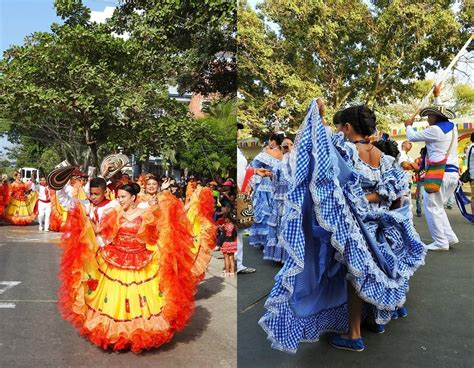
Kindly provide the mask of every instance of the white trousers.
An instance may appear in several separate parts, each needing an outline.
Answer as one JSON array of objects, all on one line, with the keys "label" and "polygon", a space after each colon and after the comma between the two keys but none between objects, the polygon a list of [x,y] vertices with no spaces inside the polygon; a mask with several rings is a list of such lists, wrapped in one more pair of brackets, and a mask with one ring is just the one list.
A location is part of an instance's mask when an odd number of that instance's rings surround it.
[{"label": "white trousers", "polygon": [[49,230],[50,217],[51,211],[51,203],[44,203],[40,201],[38,203],[38,210],[39,212],[38,217],[39,223],[39,227],[44,229],[45,230]]},{"label": "white trousers", "polygon": [[445,248],[449,247],[449,242],[457,241],[457,237],[451,227],[448,217],[444,208],[444,204],[454,192],[457,186],[459,179],[459,174],[449,172],[444,174],[443,181],[440,192],[430,194],[423,190],[425,214],[428,228],[435,244],[435,246]]},{"label": "white trousers", "polygon": [[242,229],[237,229],[237,246],[236,259],[237,269],[236,271],[238,272],[246,268],[243,264],[243,234],[244,230]]}]

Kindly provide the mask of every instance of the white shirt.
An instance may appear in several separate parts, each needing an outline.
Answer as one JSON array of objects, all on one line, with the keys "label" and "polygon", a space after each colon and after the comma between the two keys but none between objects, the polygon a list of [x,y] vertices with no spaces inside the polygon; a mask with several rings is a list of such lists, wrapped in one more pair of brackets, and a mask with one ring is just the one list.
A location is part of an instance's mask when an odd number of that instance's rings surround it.
[{"label": "white shirt", "polygon": [[[50,200],[50,195],[49,188],[38,184],[39,185],[36,185],[34,190],[38,193],[38,198],[41,202],[42,201]],[[48,190],[48,194],[46,193]]]},{"label": "white shirt", "polygon": [[[81,200],[74,198],[68,194],[65,188],[63,188],[56,193],[58,200],[63,207],[68,210],[72,207],[75,202],[79,202],[83,205],[88,216],[92,222],[96,223],[100,222],[105,212],[106,211],[111,208],[115,208],[120,206],[117,200],[113,200],[103,206],[99,207],[94,206],[89,200]],[[106,246],[104,240],[99,235],[95,235],[100,247]]]},{"label": "white shirt", "polygon": [[452,130],[445,134],[440,127],[433,125],[419,132],[415,132],[412,126],[407,126],[406,133],[407,138],[412,142],[417,142],[421,141],[426,142],[429,160],[435,162],[444,160],[448,149],[451,143],[451,140],[454,133],[454,137],[448,157],[447,164],[458,167],[458,157],[457,153],[458,145],[458,133],[456,125],[453,122],[454,126]]},{"label": "white shirt", "polygon": [[247,160],[240,149],[238,147],[237,150],[237,185],[240,190],[242,186],[245,178],[246,170],[248,165],[248,161]]}]

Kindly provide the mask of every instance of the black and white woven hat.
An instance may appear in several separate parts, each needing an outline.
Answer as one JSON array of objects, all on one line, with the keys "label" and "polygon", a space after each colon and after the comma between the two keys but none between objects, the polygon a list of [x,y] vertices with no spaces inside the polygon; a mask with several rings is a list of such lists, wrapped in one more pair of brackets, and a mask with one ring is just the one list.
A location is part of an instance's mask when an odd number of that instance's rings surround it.
[{"label": "black and white woven hat", "polygon": [[47,183],[50,188],[54,190],[60,190],[66,185],[69,180],[77,171],[76,167],[72,166],[66,166],[64,167],[60,167],[55,169],[50,173],[48,174],[47,179]]},{"label": "black and white woven hat", "polygon": [[420,116],[423,117],[430,115],[433,115],[438,116],[447,120],[449,120],[455,118],[455,114],[452,110],[448,109],[443,105],[434,105],[436,106],[432,106],[424,108],[420,111]]},{"label": "black and white woven hat", "polygon": [[113,176],[129,163],[128,157],[122,154],[112,154],[105,157],[102,162],[100,167],[101,175],[107,180]]}]

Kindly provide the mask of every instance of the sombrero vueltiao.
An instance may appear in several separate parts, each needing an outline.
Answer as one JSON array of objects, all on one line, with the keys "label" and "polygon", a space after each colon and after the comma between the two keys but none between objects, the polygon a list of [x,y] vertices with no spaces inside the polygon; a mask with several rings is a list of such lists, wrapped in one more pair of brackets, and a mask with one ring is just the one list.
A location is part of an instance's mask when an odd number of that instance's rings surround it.
[{"label": "sombrero vueltiao", "polygon": [[455,113],[451,110],[442,105],[434,105],[436,106],[432,106],[424,108],[420,111],[420,116],[423,117],[430,115],[434,115],[438,116],[447,120],[453,119],[455,117]]},{"label": "sombrero vueltiao", "polygon": [[76,171],[76,167],[72,166],[65,166],[67,167],[62,167],[55,169],[50,173],[48,174],[47,178],[47,182],[49,187],[54,190],[59,190],[63,188]]},{"label": "sombrero vueltiao", "polygon": [[128,157],[122,154],[112,154],[105,157],[102,162],[100,166],[100,171],[102,176],[106,179],[108,179],[118,172],[129,163]]}]

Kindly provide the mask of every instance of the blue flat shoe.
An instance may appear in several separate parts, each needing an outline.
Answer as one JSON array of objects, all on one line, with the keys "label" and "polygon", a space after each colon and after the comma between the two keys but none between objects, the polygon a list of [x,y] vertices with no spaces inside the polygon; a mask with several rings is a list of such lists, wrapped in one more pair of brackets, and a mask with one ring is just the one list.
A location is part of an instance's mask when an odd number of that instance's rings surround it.
[{"label": "blue flat shoe", "polygon": [[391,319],[394,320],[398,319],[399,315],[398,313],[398,309],[395,309],[395,310],[391,312]]},{"label": "blue flat shoe", "polygon": [[364,350],[365,346],[362,338],[352,339],[345,339],[340,336],[342,335],[333,334],[331,335],[330,335],[328,340],[330,345],[336,348],[341,349],[359,352]]},{"label": "blue flat shoe", "polygon": [[368,329],[373,332],[377,333],[382,334],[385,332],[385,328],[384,325],[375,323],[371,323],[367,322],[365,324],[367,328]]},{"label": "blue flat shoe", "polygon": [[404,306],[403,306],[398,309],[398,316],[403,318],[407,317],[408,313],[407,308]]}]

